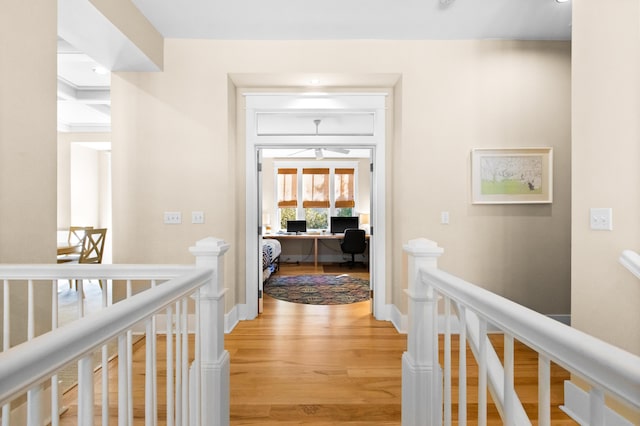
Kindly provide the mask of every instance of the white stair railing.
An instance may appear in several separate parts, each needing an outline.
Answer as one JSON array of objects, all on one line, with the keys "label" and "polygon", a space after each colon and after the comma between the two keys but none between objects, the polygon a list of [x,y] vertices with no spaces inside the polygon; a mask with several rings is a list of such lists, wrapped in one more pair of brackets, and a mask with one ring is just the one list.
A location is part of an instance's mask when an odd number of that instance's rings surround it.
[{"label": "white stair railing", "polygon": [[640,254],[634,251],[630,250],[624,250],[621,255],[619,259],[620,263],[624,266],[638,278],[640,278]]},{"label": "white stair railing", "polygon": [[[3,285],[3,350],[0,354],[0,405],[2,409],[1,425],[20,424],[35,426],[59,424],[60,402],[57,373],[64,367],[77,362],[78,378],[78,425],[94,424],[94,352],[102,352],[100,404],[102,424],[109,424],[109,407],[117,406],[118,425],[132,425],[134,397],[131,387],[134,375],[132,360],[132,337],[143,323],[146,349],[145,364],[145,424],[190,425],[229,425],[229,357],[224,348],[224,283],[223,256],[230,246],[221,240],[209,238],[197,242],[190,250],[196,257],[196,266],[138,265],[0,265],[0,281]],[[102,309],[58,328],[57,303],[58,281],[71,279],[124,281],[128,298],[108,306],[104,297]],[[36,309],[36,293],[43,287],[52,289],[52,330],[35,337]],[[157,393],[158,356],[156,342],[156,334],[166,334],[166,394],[164,400],[166,419],[158,419],[159,403],[164,396]],[[107,364],[107,343],[117,340],[118,370],[118,401],[109,401],[109,379]],[[11,321],[24,321],[28,323],[28,340],[10,348]],[[23,285],[27,287],[28,310],[22,318],[21,311],[11,308],[12,292],[21,293]],[[137,280],[149,283],[150,288],[135,295],[130,295]],[[83,316],[82,286],[78,289],[79,317]],[[190,352],[188,340],[189,334],[195,334],[195,349]],[[193,359],[191,366],[193,379],[189,380],[189,359]],[[191,307],[195,298],[195,314]],[[22,396],[26,391],[27,397],[24,403]]]},{"label": "white stair railing", "polygon": [[[493,399],[506,425],[530,424],[514,390],[513,352],[514,340],[520,341],[538,353],[538,407],[537,420],[539,425],[550,425],[550,363],[554,362],[572,374],[588,383],[591,388],[586,396],[588,412],[573,418],[581,424],[597,425],[612,424],[610,419],[615,418],[617,424],[630,424],[605,404],[605,396],[612,398],[632,410],[640,410],[640,357],[634,355],[438,269],[436,260],[444,251],[433,242],[425,239],[416,239],[403,246],[408,258],[409,325],[407,350],[403,356],[402,424],[406,426],[451,424],[451,369],[450,318],[445,320],[444,347],[444,372],[438,362],[438,302],[443,301],[442,309],[448,318],[452,312],[451,305],[456,308],[460,330],[460,347],[464,348],[469,343],[478,364],[478,425],[487,423],[487,387],[492,393]],[[459,354],[458,414],[459,424],[464,424],[467,417],[466,384],[466,357],[462,349]],[[488,325],[504,333],[504,364],[500,363],[487,336]]]}]

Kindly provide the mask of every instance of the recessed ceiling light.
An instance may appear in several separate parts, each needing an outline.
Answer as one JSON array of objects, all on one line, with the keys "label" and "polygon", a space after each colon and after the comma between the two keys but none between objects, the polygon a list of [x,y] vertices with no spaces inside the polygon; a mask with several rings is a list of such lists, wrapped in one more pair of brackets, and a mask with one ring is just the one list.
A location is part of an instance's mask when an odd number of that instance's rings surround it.
[{"label": "recessed ceiling light", "polygon": [[311,85],[318,85],[320,84],[320,80],[318,79],[311,79],[310,82]]},{"label": "recessed ceiling light", "polygon": [[106,68],[101,66],[97,66],[93,68],[93,70],[96,74],[103,75],[109,74],[109,70]]},{"label": "recessed ceiling light", "polygon": [[556,2],[560,3],[564,3],[570,1],[568,0],[556,0]]}]

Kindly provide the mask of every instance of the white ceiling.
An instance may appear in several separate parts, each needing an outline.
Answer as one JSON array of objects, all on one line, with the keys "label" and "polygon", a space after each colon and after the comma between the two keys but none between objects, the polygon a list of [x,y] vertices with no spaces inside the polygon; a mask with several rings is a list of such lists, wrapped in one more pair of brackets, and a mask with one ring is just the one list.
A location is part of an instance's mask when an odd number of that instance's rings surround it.
[{"label": "white ceiling", "polygon": [[[224,1],[198,0],[131,0],[165,38],[244,39],[397,39],[507,39],[530,40],[569,40],[571,36],[571,2],[559,3],[554,0],[328,0],[316,3],[293,0],[246,0]],[[120,33],[101,16],[96,17],[96,9],[88,5],[88,0],[68,0],[58,3],[59,38],[58,49],[58,126],[60,131],[110,131],[109,75],[97,75],[93,69],[101,63],[110,70],[147,71],[156,67],[138,56],[139,52],[129,53]],[[297,85],[293,79],[288,85]]]}]

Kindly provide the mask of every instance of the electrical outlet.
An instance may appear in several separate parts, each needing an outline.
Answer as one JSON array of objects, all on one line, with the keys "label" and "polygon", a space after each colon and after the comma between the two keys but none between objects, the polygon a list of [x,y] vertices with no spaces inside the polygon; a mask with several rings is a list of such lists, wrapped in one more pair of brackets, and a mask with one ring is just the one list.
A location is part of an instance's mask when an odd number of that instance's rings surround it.
[{"label": "electrical outlet", "polygon": [[204,224],[204,212],[200,211],[192,211],[192,224]]},{"label": "electrical outlet", "polygon": [[590,228],[593,230],[613,230],[612,223],[612,208],[590,208]]},{"label": "electrical outlet", "polygon": [[181,212],[164,212],[164,223],[167,224],[181,224]]}]

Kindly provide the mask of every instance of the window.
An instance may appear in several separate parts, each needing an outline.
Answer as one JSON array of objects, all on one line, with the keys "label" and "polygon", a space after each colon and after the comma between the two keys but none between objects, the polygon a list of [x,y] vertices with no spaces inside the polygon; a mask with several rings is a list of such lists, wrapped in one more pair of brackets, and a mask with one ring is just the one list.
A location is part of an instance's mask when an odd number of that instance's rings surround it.
[{"label": "window", "polygon": [[[302,219],[307,220],[307,229],[327,229],[329,225],[329,217],[333,215],[338,216],[351,216],[355,215],[356,181],[357,163],[341,163],[327,164],[328,167],[308,167],[303,163],[296,164],[296,167],[275,167],[277,175],[277,205],[279,217],[280,228],[285,229],[287,220]],[[314,166],[319,163],[313,162]],[[343,167],[347,165],[352,167]]]}]

